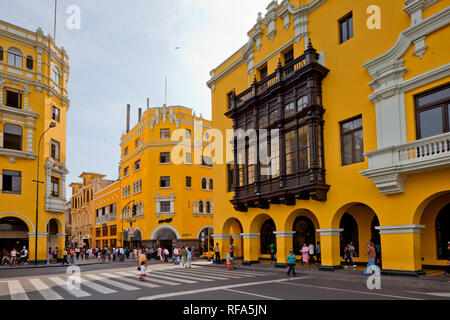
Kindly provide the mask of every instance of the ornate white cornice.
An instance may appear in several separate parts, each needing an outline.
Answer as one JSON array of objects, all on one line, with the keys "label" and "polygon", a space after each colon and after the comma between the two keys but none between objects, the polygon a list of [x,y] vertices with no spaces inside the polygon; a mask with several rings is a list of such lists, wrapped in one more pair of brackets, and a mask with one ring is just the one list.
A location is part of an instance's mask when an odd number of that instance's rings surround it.
[{"label": "ornate white cornice", "polygon": [[344,229],[317,229],[316,232],[320,233],[320,236],[339,236]]},{"label": "ornate white cornice", "polygon": [[383,226],[375,227],[375,229],[379,230],[381,235],[382,234],[420,234],[422,229],[423,229],[427,226],[423,225],[396,225],[392,226]]},{"label": "ornate white cornice", "polygon": [[229,235],[225,234],[215,234],[211,236],[216,240],[227,239],[229,240],[232,236],[228,234]]},{"label": "ornate white cornice", "polygon": [[239,234],[241,235],[243,239],[258,239],[260,237],[260,233],[243,233]]},{"label": "ornate white cornice", "polygon": [[295,233],[297,232],[295,231],[275,231],[273,232],[276,236],[276,238],[292,238]]}]

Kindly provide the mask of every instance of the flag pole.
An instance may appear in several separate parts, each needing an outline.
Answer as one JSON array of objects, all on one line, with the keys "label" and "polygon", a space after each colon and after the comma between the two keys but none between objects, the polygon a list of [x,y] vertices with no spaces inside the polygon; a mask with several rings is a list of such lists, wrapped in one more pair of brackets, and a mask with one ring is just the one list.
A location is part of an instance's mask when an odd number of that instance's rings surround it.
[{"label": "flag pole", "polygon": [[57,17],[57,0],[55,0],[54,11],[54,34],[53,39],[54,37],[54,41],[56,44],[56,27],[57,21],[56,23]]}]

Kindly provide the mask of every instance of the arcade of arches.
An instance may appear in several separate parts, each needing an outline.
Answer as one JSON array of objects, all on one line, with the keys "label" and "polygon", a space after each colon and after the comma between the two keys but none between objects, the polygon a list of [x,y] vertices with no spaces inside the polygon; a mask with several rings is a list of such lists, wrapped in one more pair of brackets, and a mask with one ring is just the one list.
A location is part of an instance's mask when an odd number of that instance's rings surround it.
[{"label": "arcade of arches", "polygon": [[422,272],[423,267],[434,266],[442,267],[446,265],[448,256],[447,245],[450,240],[450,191],[428,197],[410,212],[410,220],[402,224],[381,224],[388,219],[381,210],[376,210],[365,204],[356,202],[343,205],[331,215],[320,215],[306,209],[287,210],[271,212],[263,212],[251,215],[233,216],[215,227],[222,232],[214,235],[214,242],[219,244],[221,251],[221,257],[225,257],[227,251],[233,243],[235,257],[242,259],[244,264],[258,263],[262,260],[270,259],[270,245],[275,243],[277,254],[277,265],[285,265],[286,257],[291,247],[300,260],[300,251],[304,243],[308,245],[314,244],[315,249],[320,242],[321,254],[321,270],[333,270],[340,267],[343,261],[343,254],[345,246],[352,242],[356,250],[355,263],[366,264],[368,260],[367,256],[361,257],[367,250],[367,242],[373,242],[378,251],[377,262],[385,273],[396,274],[418,274]]}]

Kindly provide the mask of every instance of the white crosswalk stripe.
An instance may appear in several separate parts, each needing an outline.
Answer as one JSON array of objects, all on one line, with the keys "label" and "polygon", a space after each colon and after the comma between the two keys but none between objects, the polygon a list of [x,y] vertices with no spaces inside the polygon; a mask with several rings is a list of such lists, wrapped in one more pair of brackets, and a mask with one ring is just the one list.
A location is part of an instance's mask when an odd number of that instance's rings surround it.
[{"label": "white crosswalk stripe", "polygon": [[208,277],[204,277],[203,275],[200,276],[196,275],[194,280],[193,278],[189,273],[183,272],[185,270],[177,269],[168,269],[164,271],[164,274],[170,275],[171,276],[178,277],[182,279],[186,279],[190,280],[195,281],[209,282],[214,281]]},{"label": "white crosswalk stripe", "polygon": [[18,280],[11,280],[13,281],[8,281],[8,285],[10,294],[11,300],[29,300],[29,299],[22,286]]},{"label": "white crosswalk stripe", "polygon": [[240,273],[233,270],[233,271],[212,270],[204,271],[206,270],[193,269],[194,272],[202,272],[202,273],[206,272],[209,274],[213,275],[222,276],[230,278],[255,277],[255,275],[251,275],[245,274]]},{"label": "white crosswalk stripe", "polygon": [[31,283],[36,289],[42,295],[44,299],[49,300],[61,300],[64,298],[63,297],[50,288],[47,284],[45,284],[42,280],[34,278],[29,280]]},{"label": "white crosswalk stripe", "polygon": [[178,277],[170,275],[168,275],[166,270],[162,272],[164,273],[160,275],[159,271],[150,271],[149,275],[153,278],[163,279],[167,280],[174,281],[191,284],[196,283],[197,283],[197,281],[182,279]]},{"label": "white crosswalk stripe", "polygon": [[[210,274],[211,273],[205,274],[205,273],[201,271],[186,270],[182,270],[176,269],[178,270],[171,270],[171,272],[174,272],[181,275],[189,277],[195,277],[196,280],[198,277],[215,280],[224,280],[232,278],[233,277],[226,277],[226,276]],[[239,277],[234,277],[237,278]]]},{"label": "white crosswalk stripe", "polygon": [[[127,291],[131,291],[138,290],[140,289],[137,287],[132,286],[119,282],[97,275],[91,274],[85,274],[84,276],[93,280],[105,283],[112,286],[117,287],[118,287]],[[102,274],[100,275],[106,276],[106,274]]]},{"label": "white crosswalk stripe", "polygon": [[102,294],[107,294],[116,293],[117,291],[101,285],[94,282],[90,281],[86,279],[81,278],[81,283],[82,285],[87,287]]},{"label": "white crosswalk stripe", "polygon": [[69,293],[77,298],[79,298],[91,296],[89,293],[75,287],[69,288],[65,280],[62,279],[57,277],[50,277],[49,280],[55,283]]},{"label": "white crosswalk stripe", "polygon": [[138,277],[137,276],[132,279],[130,278],[132,277],[125,276],[125,277],[121,275],[118,273],[114,274],[108,273],[103,273],[102,275],[106,276],[109,278],[117,278],[121,280],[126,282],[133,283],[136,285],[142,286],[150,288],[156,288],[161,286],[155,284],[149,283],[145,281],[140,281]]}]

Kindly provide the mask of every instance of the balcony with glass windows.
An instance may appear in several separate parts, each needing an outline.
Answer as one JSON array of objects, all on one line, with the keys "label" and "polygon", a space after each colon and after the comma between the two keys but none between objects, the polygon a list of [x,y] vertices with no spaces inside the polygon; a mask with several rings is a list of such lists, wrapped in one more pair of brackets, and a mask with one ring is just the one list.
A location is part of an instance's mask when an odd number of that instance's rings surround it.
[{"label": "balcony with glass windows", "polygon": [[[251,87],[239,94],[231,93],[228,98],[229,107],[225,115],[233,120],[233,128],[236,134],[234,144],[234,164],[232,176],[234,192],[234,197],[231,201],[236,210],[245,212],[250,208],[268,209],[271,204],[296,205],[296,199],[325,201],[330,186],[326,184],[323,151],[323,115],[325,111],[322,105],[322,94],[321,85],[329,70],[319,63],[319,56],[310,42],[304,54],[282,66],[280,61],[276,70],[259,81],[255,78]],[[261,156],[261,143],[267,145],[266,160],[262,161]],[[255,129],[256,143],[250,143],[253,129]],[[244,138],[239,136],[240,128],[244,134]],[[261,129],[267,129],[267,134],[263,135]]]},{"label": "balcony with glass windows", "polygon": [[99,225],[108,223],[113,222],[115,222],[117,219],[117,215],[115,214],[107,214],[109,215],[104,215],[96,218],[96,224]]}]

